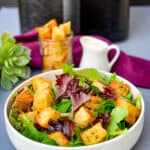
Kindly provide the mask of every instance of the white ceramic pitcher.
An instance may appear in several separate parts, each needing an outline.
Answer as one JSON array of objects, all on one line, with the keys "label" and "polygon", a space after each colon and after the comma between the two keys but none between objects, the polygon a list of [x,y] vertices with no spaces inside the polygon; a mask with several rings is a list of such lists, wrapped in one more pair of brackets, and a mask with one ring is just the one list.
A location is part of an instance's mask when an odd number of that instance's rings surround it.
[{"label": "white ceramic pitcher", "polygon": [[[81,44],[83,49],[83,53],[81,58],[80,65],[81,68],[85,68],[90,67],[102,70],[109,71],[110,71],[112,67],[119,57],[120,53],[120,50],[118,46],[113,44],[109,45],[105,42],[103,41],[90,36],[82,36],[80,39]],[[115,55],[111,61],[110,63],[108,60],[108,53],[111,49],[115,49],[116,51]]]}]

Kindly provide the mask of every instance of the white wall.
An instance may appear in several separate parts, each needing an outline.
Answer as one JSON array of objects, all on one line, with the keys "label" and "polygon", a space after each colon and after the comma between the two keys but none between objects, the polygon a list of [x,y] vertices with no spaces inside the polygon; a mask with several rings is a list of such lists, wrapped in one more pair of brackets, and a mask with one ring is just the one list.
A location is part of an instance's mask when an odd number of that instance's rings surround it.
[{"label": "white wall", "polygon": [[18,8],[12,7],[8,8],[4,7],[0,7],[0,34],[5,31],[9,32],[10,34],[15,35],[20,33],[20,26],[19,19]]}]

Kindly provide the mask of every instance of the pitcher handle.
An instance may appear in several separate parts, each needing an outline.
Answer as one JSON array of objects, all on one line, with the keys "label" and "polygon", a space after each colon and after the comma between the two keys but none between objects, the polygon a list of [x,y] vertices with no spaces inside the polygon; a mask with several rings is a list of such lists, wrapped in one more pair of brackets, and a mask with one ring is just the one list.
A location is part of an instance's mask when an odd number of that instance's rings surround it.
[{"label": "pitcher handle", "polygon": [[116,51],[115,55],[114,56],[110,62],[109,65],[109,67],[110,71],[112,67],[115,63],[119,57],[120,53],[120,50],[118,46],[113,44],[108,47],[108,52],[113,49]]}]

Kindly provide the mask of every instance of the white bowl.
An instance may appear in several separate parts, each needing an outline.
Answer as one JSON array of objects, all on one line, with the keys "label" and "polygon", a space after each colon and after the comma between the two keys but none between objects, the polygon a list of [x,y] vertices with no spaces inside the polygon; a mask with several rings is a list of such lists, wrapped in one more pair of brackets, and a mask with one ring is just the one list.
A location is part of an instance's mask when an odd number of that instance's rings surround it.
[{"label": "white bowl", "polygon": [[[144,120],[144,105],[143,96],[142,99],[142,110],[140,115],[138,119],[134,125],[130,128],[127,134],[119,136],[109,141],[107,141],[97,144],[89,146],[71,147],[66,147],[52,146],[33,141],[27,138],[22,135],[13,127],[9,121],[8,116],[9,111],[12,103],[13,95],[18,91],[24,87],[26,85],[30,84],[33,77],[25,81],[14,89],[10,94],[5,103],[4,114],[5,122],[8,135],[12,143],[17,150],[65,150],[63,149],[68,150],[130,150],[135,144],[139,138],[141,134],[143,128]],[[53,80],[55,79],[55,75],[61,73],[61,70],[55,70],[48,72],[39,74],[38,76],[48,79]],[[126,80],[120,77],[119,78],[128,84],[131,88],[133,95],[137,95],[139,92],[139,91],[133,84]],[[102,73],[108,76],[109,76],[112,74],[102,71],[99,72]]]}]

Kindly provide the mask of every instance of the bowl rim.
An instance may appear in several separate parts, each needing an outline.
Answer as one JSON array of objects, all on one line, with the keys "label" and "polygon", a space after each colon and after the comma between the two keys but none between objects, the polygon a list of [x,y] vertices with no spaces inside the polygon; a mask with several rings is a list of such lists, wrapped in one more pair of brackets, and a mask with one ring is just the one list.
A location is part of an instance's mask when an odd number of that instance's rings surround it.
[{"label": "bowl rim", "polygon": [[[110,140],[95,144],[91,145],[87,145],[74,147],[69,146],[69,147],[60,146],[56,146],[44,144],[33,140],[28,138],[24,136],[15,129],[10,122],[8,118],[8,116],[7,112],[8,106],[7,106],[13,95],[13,93],[14,93],[20,89],[24,84],[29,82],[35,77],[43,77],[51,73],[52,72],[54,74],[63,72],[62,71],[62,69],[58,69],[56,70],[52,70],[47,72],[36,74],[38,75],[34,75],[28,79],[24,81],[13,89],[10,93],[5,102],[4,107],[4,112],[5,126],[7,126],[18,136],[24,140],[28,143],[33,144],[35,144],[39,146],[42,146],[42,148],[57,148],[57,150],[62,150],[66,149],[66,150],[71,148],[75,150],[81,148],[94,148],[98,146],[104,146],[115,141],[116,141],[120,140],[126,136],[135,129],[137,125],[141,122],[144,116],[145,108],[144,100],[142,95],[138,88],[137,87],[129,81],[122,77],[118,75],[117,76],[122,80],[133,88],[139,93],[141,94],[141,102],[142,106],[140,115],[139,117],[133,126],[129,129],[128,130],[127,134],[121,135],[114,138]],[[106,76],[110,76],[112,73],[101,70],[97,70],[101,73],[104,74],[106,74]],[[82,68],[75,68],[75,70],[78,69],[84,69]],[[8,133],[7,134],[8,136]]]}]

